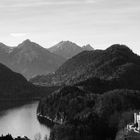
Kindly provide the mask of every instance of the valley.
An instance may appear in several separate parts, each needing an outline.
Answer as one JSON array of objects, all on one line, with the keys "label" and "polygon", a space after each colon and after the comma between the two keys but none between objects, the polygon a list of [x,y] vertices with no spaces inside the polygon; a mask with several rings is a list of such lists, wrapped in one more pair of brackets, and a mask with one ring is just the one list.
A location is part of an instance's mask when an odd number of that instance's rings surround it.
[{"label": "valley", "polygon": [[[140,110],[140,85],[139,81],[140,77],[140,57],[125,45],[115,44],[104,50],[91,50],[81,52],[69,59],[54,72],[47,75],[40,75],[30,79],[29,81],[20,74],[15,72],[4,65],[0,63],[0,90],[1,102],[0,106],[1,114],[5,111],[27,106],[37,101],[39,102],[34,109],[34,116],[39,124],[52,130],[49,133],[49,140],[66,140],[64,139],[72,140],[74,139],[79,140],[100,140],[105,139],[116,140],[123,140],[117,136],[118,132],[127,127],[125,126],[133,121],[133,113]],[[15,134],[11,131],[7,130],[10,134]],[[32,139],[27,133],[23,133]],[[126,134],[121,133],[122,135]]]}]

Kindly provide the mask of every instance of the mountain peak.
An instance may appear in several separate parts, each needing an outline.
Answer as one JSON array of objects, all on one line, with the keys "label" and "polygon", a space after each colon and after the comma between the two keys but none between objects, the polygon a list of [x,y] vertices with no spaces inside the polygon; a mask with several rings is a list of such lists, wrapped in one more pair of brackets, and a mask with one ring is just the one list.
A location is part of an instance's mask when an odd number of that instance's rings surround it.
[{"label": "mountain peak", "polygon": [[128,54],[133,54],[133,52],[128,46],[121,44],[115,44],[106,49],[106,51],[113,53],[118,52],[122,52]]},{"label": "mountain peak", "polygon": [[22,43],[18,45],[18,48],[30,49],[37,48],[43,48],[38,44],[37,43],[30,41],[32,40],[27,39],[26,40],[22,42]]},{"label": "mountain peak", "polygon": [[3,43],[0,42],[0,50],[2,51],[3,49],[3,51],[8,53],[12,51],[13,49],[13,48],[8,46]]},{"label": "mountain peak", "polygon": [[92,46],[90,44],[86,44],[88,45],[84,45],[83,48],[82,46],[83,50],[94,50]]},{"label": "mountain peak", "polygon": [[65,48],[76,47],[81,47],[79,46],[75,43],[68,40],[66,41],[62,41],[55,45],[56,46],[59,48],[63,48],[61,49]]},{"label": "mountain peak", "polygon": [[20,44],[28,44],[32,43],[30,39],[27,39],[25,40]]},{"label": "mountain peak", "polygon": [[32,41],[29,39],[27,39],[22,42],[27,42],[27,43]]},{"label": "mountain peak", "polygon": [[66,41],[62,41],[50,48],[49,47],[49,51],[58,55],[62,56],[67,59],[71,58],[81,52],[86,50],[89,51],[94,50],[90,44],[88,44],[82,47],[73,42],[72,42],[68,40]]},{"label": "mountain peak", "polygon": [[70,41],[62,41],[52,47],[48,49],[50,50],[49,51],[60,56],[62,56],[67,59],[70,58],[79,53],[82,51],[83,51],[81,47],[74,43]]}]

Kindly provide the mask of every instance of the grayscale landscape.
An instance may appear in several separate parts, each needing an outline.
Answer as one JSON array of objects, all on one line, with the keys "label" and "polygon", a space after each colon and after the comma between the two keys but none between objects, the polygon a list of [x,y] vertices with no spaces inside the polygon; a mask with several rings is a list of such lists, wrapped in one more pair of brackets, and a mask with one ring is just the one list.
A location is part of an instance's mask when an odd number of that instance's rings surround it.
[{"label": "grayscale landscape", "polygon": [[140,140],[140,46],[140,1],[138,0],[46,0],[0,0],[0,92],[0,140]]}]

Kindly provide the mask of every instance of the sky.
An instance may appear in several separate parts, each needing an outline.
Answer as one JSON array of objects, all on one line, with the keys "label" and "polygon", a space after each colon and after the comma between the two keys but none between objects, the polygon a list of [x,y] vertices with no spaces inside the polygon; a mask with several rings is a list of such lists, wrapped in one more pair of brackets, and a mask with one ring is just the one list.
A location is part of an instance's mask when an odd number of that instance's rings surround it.
[{"label": "sky", "polygon": [[48,48],[63,40],[69,40],[78,44],[79,45],[91,44],[95,49],[104,49],[108,47],[113,44],[119,43],[128,45],[134,52],[140,54],[140,0],[0,0],[0,42],[7,44],[5,45],[15,46],[21,42],[26,39],[30,39],[30,40],[38,43],[44,47]]}]

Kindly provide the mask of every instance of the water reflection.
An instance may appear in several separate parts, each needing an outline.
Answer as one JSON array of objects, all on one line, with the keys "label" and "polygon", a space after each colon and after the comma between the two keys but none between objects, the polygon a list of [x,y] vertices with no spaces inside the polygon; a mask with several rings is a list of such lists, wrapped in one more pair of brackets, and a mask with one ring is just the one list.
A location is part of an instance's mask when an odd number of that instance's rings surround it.
[{"label": "water reflection", "polygon": [[34,140],[40,140],[45,138],[47,134],[47,137],[49,137],[50,129],[40,124],[37,119],[36,116],[36,111],[38,103],[37,101],[36,103],[34,103],[17,108],[8,110],[4,112],[2,116],[0,116],[0,135],[4,134],[5,135],[9,133],[12,134],[13,137],[22,136],[26,136],[31,139]]}]

